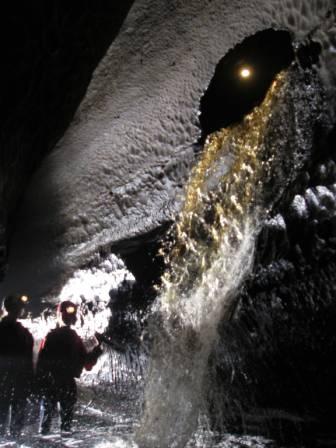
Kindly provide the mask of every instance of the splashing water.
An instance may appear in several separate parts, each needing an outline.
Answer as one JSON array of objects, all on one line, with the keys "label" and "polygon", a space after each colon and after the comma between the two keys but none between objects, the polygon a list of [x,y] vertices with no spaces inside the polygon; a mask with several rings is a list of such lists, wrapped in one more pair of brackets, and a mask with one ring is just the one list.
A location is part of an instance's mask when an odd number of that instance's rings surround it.
[{"label": "splashing water", "polygon": [[212,134],[207,139],[201,158],[193,171],[186,189],[184,205],[176,224],[174,239],[166,259],[169,270],[164,275],[162,292],[155,306],[154,316],[158,316],[161,323],[152,351],[152,359],[145,396],[145,409],[137,439],[140,446],[151,447],[184,447],[197,427],[199,416],[206,410],[207,372],[208,359],[217,336],[217,325],[221,319],[230,319],[234,312],[238,290],[252,266],[254,255],[254,246],[261,222],[267,211],[263,199],[265,185],[272,175],[273,155],[268,156],[265,148],[264,139],[274,107],[285,81],[285,73],[279,73],[262,103],[239,124]]}]

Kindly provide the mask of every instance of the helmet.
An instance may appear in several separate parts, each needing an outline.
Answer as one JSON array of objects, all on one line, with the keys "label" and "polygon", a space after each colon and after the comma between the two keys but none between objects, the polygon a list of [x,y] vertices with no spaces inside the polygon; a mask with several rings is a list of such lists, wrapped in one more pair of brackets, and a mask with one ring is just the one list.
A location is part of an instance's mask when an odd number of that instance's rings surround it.
[{"label": "helmet", "polygon": [[23,308],[27,303],[29,299],[26,295],[11,294],[7,296],[6,296],[3,302],[4,309],[8,312],[17,311]]},{"label": "helmet", "polygon": [[59,305],[58,310],[62,316],[65,315],[72,315],[76,314],[78,306],[76,304],[69,300],[68,300],[61,302]]},{"label": "helmet", "polygon": [[77,310],[78,306],[70,300],[66,300],[66,301],[60,303],[58,307],[58,311],[63,322],[67,325],[72,325],[76,323],[77,317]]}]

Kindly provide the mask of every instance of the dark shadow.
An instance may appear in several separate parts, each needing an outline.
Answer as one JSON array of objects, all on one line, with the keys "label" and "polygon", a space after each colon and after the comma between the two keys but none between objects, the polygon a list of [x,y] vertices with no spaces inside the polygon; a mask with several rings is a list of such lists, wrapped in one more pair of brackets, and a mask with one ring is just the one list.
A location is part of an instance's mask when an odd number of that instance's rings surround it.
[{"label": "dark shadow", "polygon": [[320,43],[308,40],[299,46],[296,52],[297,59],[302,68],[307,69],[305,68],[310,68],[313,64],[317,64],[319,60],[320,52],[321,54],[322,47]]}]

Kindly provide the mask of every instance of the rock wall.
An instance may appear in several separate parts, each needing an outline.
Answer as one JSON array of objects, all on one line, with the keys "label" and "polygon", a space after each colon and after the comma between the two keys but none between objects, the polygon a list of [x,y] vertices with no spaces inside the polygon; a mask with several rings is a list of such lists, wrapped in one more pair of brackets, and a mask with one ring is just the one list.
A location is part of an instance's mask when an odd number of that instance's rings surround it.
[{"label": "rock wall", "polygon": [[165,1],[137,0],[117,37],[95,72],[87,93],[68,131],[49,155],[45,158],[32,178],[21,205],[13,217],[16,225],[11,241],[8,272],[1,286],[1,293],[13,289],[17,284],[31,295],[42,296],[56,288],[77,268],[91,261],[101,252],[112,250],[121,242],[153,231],[169,221],[178,209],[183,186],[193,163],[201,134],[199,119],[200,101],[210,82],[219,61],[234,46],[259,31],[270,28],[289,30],[295,43],[313,35],[323,46],[320,73],[332,110],[335,78],[332,54],[335,43],[333,4],[332,0],[290,1],[277,0],[267,1]]},{"label": "rock wall", "polygon": [[3,274],[7,257],[8,242],[19,223],[15,214],[31,177],[43,158],[51,151],[70,123],[77,107],[84,95],[91,78],[93,71],[117,33],[133,1],[112,2],[103,0],[97,3],[82,1],[80,8],[70,3],[46,2],[38,0],[31,4],[18,5],[10,2],[4,2],[0,21],[0,46],[2,57],[2,74],[0,92],[0,111],[1,123],[0,146],[0,266]]}]

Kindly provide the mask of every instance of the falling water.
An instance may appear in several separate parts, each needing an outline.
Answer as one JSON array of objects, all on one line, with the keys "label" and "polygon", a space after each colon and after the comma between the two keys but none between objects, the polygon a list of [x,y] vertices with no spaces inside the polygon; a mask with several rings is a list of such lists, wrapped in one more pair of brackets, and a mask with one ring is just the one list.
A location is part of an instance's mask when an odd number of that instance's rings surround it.
[{"label": "falling water", "polygon": [[244,278],[250,271],[253,263],[254,247],[260,224],[267,211],[263,195],[264,186],[271,175],[274,156],[268,154],[265,148],[264,139],[275,105],[285,81],[285,73],[280,73],[274,81],[263,102],[239,124],[213,133],[207,138],[202,155],[192,174],[186,189],[184,205],[177,221],[173,240],[166,259],[169,270],[164,274],[162,291],[155,306],[156,325],[159,329],[152,350],[152,359],[145,396],[145,407],[141,425],[137,435],[138,445],[146,447],[184,447],[197,427],[199,418],[206,411],[207,371],[208,359],[217,336],[217,326],[220,320],[231,318],[234,312],[237,294]]}]

